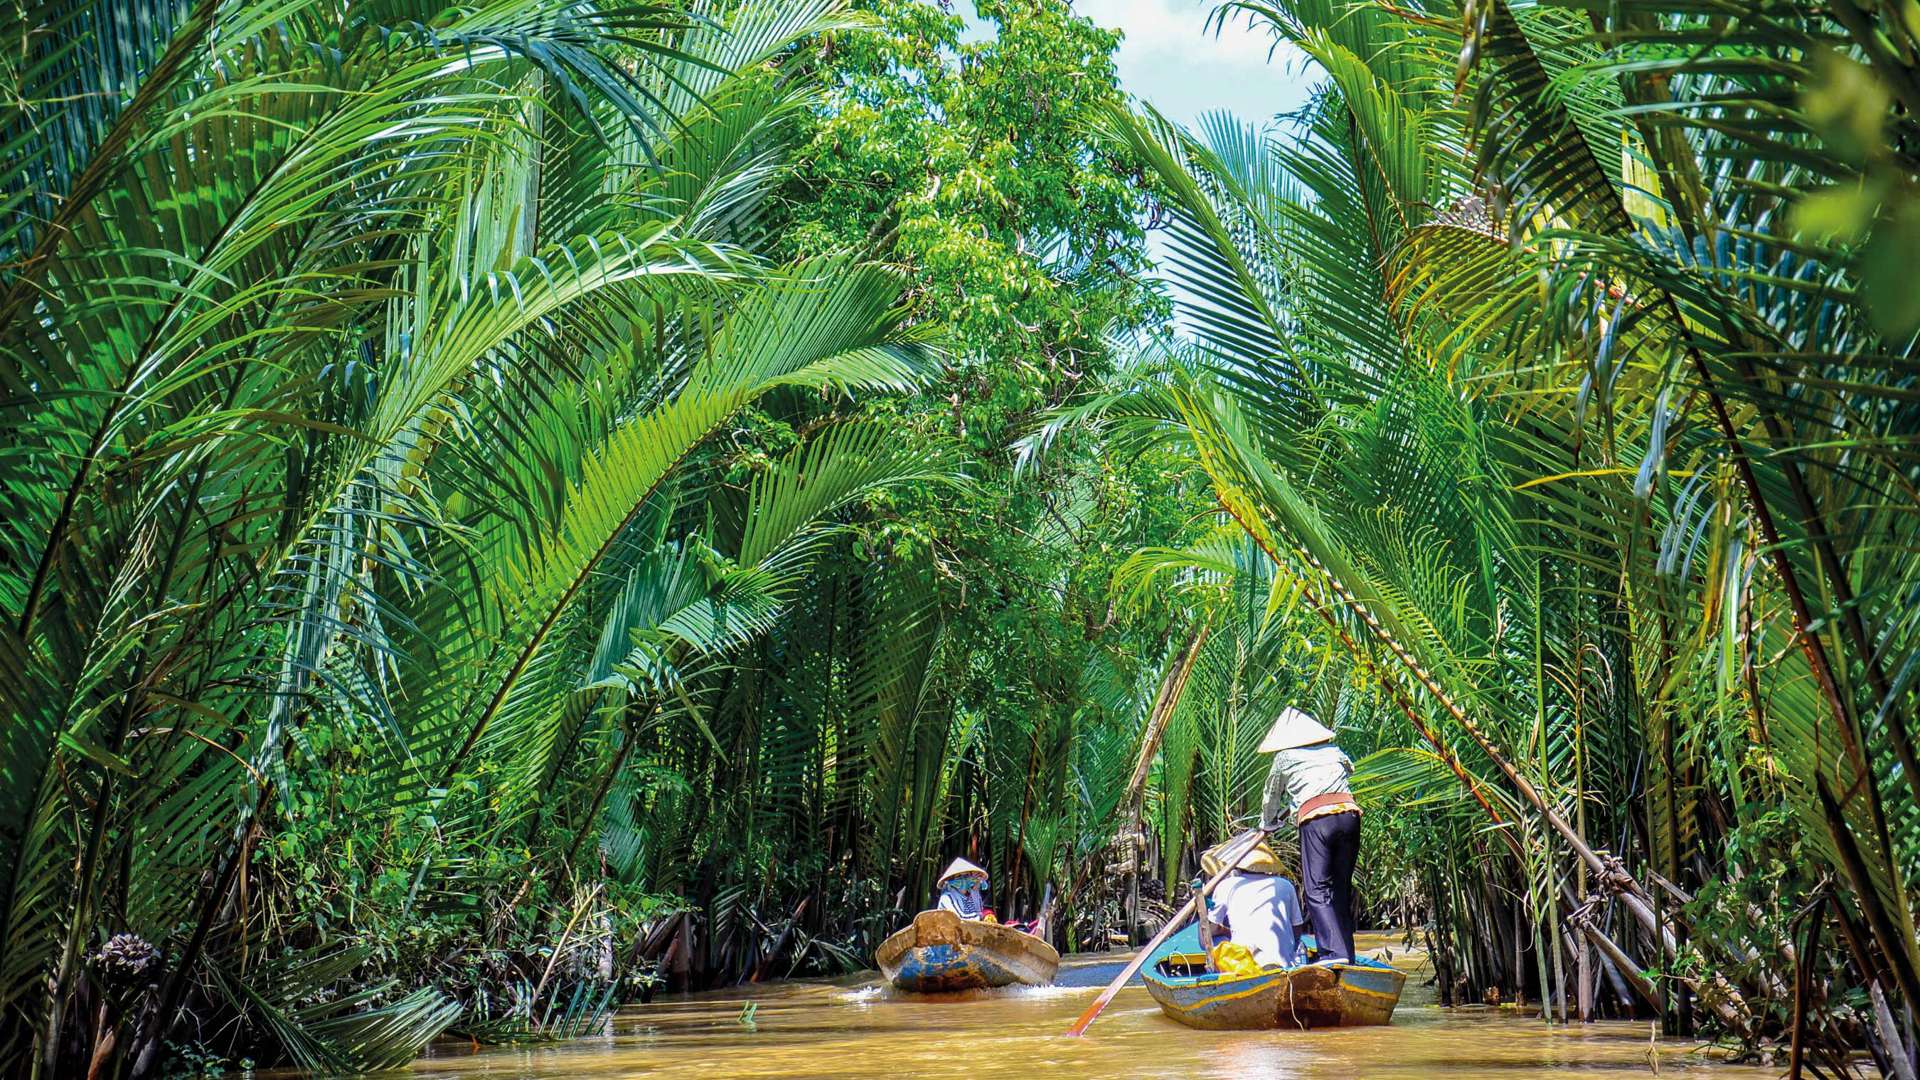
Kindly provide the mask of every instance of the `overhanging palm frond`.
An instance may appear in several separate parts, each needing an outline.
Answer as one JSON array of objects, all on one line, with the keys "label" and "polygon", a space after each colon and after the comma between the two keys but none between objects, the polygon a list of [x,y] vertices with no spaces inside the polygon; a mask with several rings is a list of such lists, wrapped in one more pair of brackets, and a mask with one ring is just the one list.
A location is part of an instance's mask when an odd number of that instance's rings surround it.
[{"label": "overhanging palm frond", "polygon": [[[798,268],[785,280],[754,291],[702,345],[685,378],[667,401],[618,426],[598,451],[590,455],[553,531],[497,570],[505,595],[517,597],[521,612],[506,635],[507,651],[464,704],[449,714],[453,726],[430,728],[419,752],[441,760],[440,774],[449,775],[485,733],[590,575],[664,480],[717,427],[746,404],[777,387],[898,389],[909,386],[927,356],[925,331],[901,329],[895,307],[900,281],[888,271],[827,259]],[[447,751],[427,749],[460,729],[465,731]]]}]

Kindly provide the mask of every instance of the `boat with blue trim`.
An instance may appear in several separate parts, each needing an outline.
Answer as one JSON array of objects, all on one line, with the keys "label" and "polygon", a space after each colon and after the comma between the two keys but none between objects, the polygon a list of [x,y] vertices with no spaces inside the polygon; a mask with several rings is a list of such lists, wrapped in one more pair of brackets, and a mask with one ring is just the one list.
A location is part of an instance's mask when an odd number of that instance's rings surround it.
[{"label": "boat with blue trim", "polygon": [[887,938],[876,951],[875,960],[886,979],[898,989],[926,993],[949,992],[1021,984],[1041,987],[1052,982],[1061,961],[1056,950],[1042,939],[1007,926],[981,920],[963,919],[951,911],[936,909],[919,913],[912,924]]},{"label": "boat with blue trim", "polygon": [[1368,959],[1288,968],[1267,967],[1250,974],[1209,971],[1196,926],[1190,926],[1164,944],[1141,973],[1149,993],[1168,1016],[1188,1026],[1205,1029],[1299,1029],[1387,1024],[1390,1020],[1406,980],[1406,974],[1384,963]]}]

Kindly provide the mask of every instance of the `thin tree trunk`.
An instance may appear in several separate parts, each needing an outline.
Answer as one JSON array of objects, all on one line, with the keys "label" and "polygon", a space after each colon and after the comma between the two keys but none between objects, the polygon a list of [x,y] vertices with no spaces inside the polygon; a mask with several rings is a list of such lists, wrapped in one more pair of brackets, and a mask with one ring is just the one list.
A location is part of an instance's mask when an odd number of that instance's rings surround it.
[{"label": "thin tree trunk", "polygon": [[1210,632],[1210,624],[1202,620],[1192,628],[1178,658],[1165,674],[1158,689],[1143,732],[1139,752],[1121,805],[1125,820],[1138,827],[1141,803],[1151,766],[1166,728],[1178,704],[1195,661]]}]

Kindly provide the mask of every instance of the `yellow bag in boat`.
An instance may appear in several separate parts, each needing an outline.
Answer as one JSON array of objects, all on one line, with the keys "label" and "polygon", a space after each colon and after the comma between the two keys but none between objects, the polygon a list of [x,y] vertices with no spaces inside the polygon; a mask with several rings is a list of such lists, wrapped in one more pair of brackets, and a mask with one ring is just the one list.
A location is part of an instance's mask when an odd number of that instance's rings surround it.
[{"label": "yellow bag in boat", "polygon": [[1229,941],[1216,944],[1210,954],[1213,967],[1216,971],[1237,976],[1258,974],[1261,968],[1252,951],[1244,945]]}]

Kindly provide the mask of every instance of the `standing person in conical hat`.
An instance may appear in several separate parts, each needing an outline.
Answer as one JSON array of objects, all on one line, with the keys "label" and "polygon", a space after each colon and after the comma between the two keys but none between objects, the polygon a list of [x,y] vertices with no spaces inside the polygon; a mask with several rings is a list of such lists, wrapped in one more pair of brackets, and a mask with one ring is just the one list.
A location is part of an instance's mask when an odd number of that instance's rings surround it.
[{"label": "standing person in conical hat", "polygon": [[1276,831],[1290,819],[1299,831],[1303,899],[1306,915],[1321,953],[1320,963],[1354,959],[1352,898],[1351,883],[1360,843],[1361,810],[1350,791],[1352,762],[1334,742],[1334,733],[1304,711],[1290,707],[1282,712],[1258,747],[1258,751],[1275,753],[1265,790],[1261,823],[1265,830]]},{"label": "standing person in conical hat", "polygon": [[936,882],[941,892],[936,907],[953,912],[965,919],[981,919],[987,914],[986,895],[988,887],[988,874],[984,869],[963,858],[955,858]]}]

